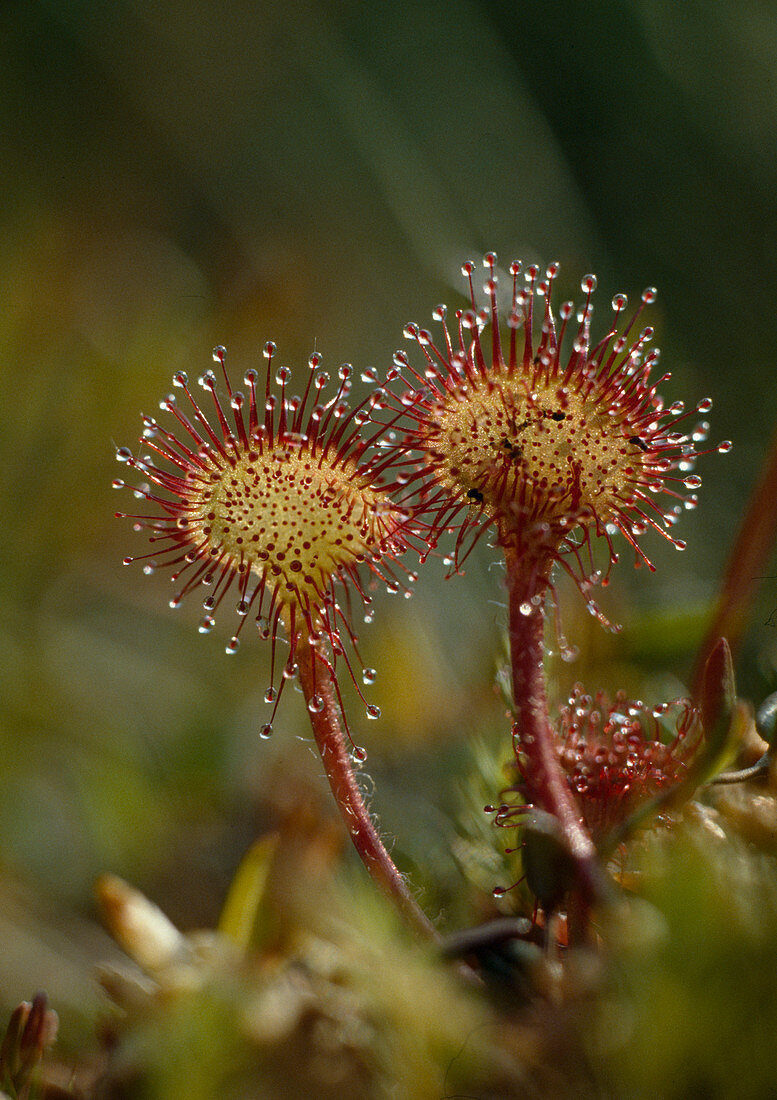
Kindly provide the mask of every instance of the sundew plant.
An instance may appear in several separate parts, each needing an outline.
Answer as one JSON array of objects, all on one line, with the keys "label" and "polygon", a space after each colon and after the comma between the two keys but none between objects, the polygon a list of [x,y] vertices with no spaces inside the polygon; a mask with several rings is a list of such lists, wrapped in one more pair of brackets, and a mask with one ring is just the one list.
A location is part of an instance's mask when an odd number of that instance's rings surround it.
[{"label": "sundew plant", "polygon": [[[252,846],[234,877],[217,930],[184,936],[150,901],[111,874],[99,880],[98,897],[107,926],[143,973],[104,972],[101,980],[118,1010],[109,1022],[94,1095],[107,1096],[659,1096],[708,1095],[768,1095],[769,1071],[756,1055],[748,1061],[725,985],[746,970],[772,1024],[777,1012],[758,976],[777,962],[770,922],[777,914],[777,807],[772,760],[777,694],[756,709],[736,697],[733,654],[744,604],[737,546],[685,697],[645,701],[616,683],[578,683],[560,698],[548,652],[574,667],[582,642],[568,632],[559,579],[565,577],[600,631],[618,633],[600,594],[633,563],[651,584],[651,538],[693,554],[682,537],[682,516],[698,505],[703,467],[731,449],[729,441],[709,445],[711,397],[678,398],[660,365],[649,314],[657,292],[648,287],[633,308],[621,293],[599,308],[594,275],[584,275],[578,301],[556,301],[559,265],[501,267],[489,252],[482,267],[466,262],[462,304],[433,307],[431,328],[408,322],[405,349],[387,354],[384,369],[359,371],[360,399],[353,399],[354,370],[346,364],[332,378],[317,351],[293,376],[272,341],[239,378],[220,345],[199,379],[178,371],[156,417],[144,416],[140,446],[121,446],[115,455],[126,471],[113,485],[136,502],[118,515],[136,531],[125,564],[146,573],[173,608],[201,603],[200,632],[222,632],[227,655],[255,642],[267,650],[266,711],[256,715],[257,755],[269,737],[282,737],[289,684],[297,685],[341,821],[364,866],[360,878],[342,881],[326,825],[299,812]],[[466,562],[477,554],[499,559],[493,595],[506,606],[505,631],[492,642],[506,708],[498,745],[469,728],[472,757],[457,857],[467,925],[453,928],[445,913],[428,909],[369,807],[360,724],[382,717],[370,694],[377,673],[363,654],[355,623],[380,618],[381,591],[411,593],[442,558],[452,600]],[[9,1096],[59,1095],[39,1063],[56,1032],[56,1017],[42,995],[13,1015],[0,1054],[0,1082]],[[669,983],[681,982],[673,1042],[657,1054]],[[694,1020],[704,1018],[716,1050],[698,1056]],[[768,470],[752,507],[774,508]],[[707,995],[716,997],[716,1013],[703,1015]],[[703,974],[721,974],[710,995]],[[723,930],[734,930],[736,948],[724,945]]]}]

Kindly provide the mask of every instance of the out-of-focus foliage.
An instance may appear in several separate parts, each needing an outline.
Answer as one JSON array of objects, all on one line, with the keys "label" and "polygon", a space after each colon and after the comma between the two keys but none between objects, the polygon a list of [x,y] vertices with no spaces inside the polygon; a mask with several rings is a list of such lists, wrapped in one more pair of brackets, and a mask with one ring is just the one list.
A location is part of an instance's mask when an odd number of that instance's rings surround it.
[{"label": "out-of-focus foliage", "polygon": [[607,986],[599,1003],[599,1015],[588,1037],[592,1052],[615,1095],[634,1097],[765,1097],[775,1090],[773,1039],[777,1025],[777,991],[773,978],[777,961],[777,941],[773,932],[777,915],[777,885],[773,838],[769,856],[750,848],[725,828],[725,819],[707,812],[672,834],[649,837],[639,858],[641,904],[619,928],[606,930],[615,948],[609,961]]},{"label": "out-of-focus foliage", "polygon": [[234,921],[226,912],[222,932],[184,938],[148,900],[115,879],[103,879],[98,890],[111,928],[143,970],[141,975],[124,969],[104,971],[103,983],[121,1010],[112,1023],[111,1057],[100,1087],[106,1096],[277,1097],[403,1096],[423,1100],[495,1071],[486,1065],[487,1034],[493,1043],[496,1022],[474,992],[436,962],[432,954],[409,941],[363,883],[334,884],[330,876],[339,834],[311,820],[288,822],[283,832],[260,842],[246,860],[238,881],[253,884],[251,901],[233,897],[228,910],[250,916],[250,936],[237,935]]}]

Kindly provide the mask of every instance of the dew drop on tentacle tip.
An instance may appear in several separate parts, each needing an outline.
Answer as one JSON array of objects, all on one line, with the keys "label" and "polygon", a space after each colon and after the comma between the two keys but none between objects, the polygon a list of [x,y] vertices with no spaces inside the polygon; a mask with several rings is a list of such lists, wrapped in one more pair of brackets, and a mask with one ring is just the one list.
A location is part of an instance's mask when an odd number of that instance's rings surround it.
[{"label": "dew drop on tentacle tip", "polygon": [[361,764],[366,762],[367,758],[367,753],[366,749],[360,746],[355,746],[351,755],[356,762]]},{"label": "dew drop on tentacle tip", "polygon": [[319,694],[314,694],[307,703],[307,709],[312,714],[320,714],[324,708],[324,698]]},{"label": "dew drop on tentacle tip", "polygon": [[259,731],[259,737],[263,740],[267,740],[271,737],[273,732],[273,728],[271,723],[267,723],[262,725]]},{"label": "dew drop on tentacle tip", "polygon": [[381,715],[381,710],[377,705],[373,704],[368,704],[365,709],[366,715],[369,719],[374,720],[379,719]]},{"label": "dew drop on tentacle tip", "polygon": [[495,886],[492,891],[492,896],[496,899],[500,899],[504,896],[506,892],[506,888],[499,886]]},{"label": "dew drop on tentacle tip", "polygon": [[375,682],[377,674],[375,668],[364,668],[362,672],[362,680],[365,685],[370,685]]}]

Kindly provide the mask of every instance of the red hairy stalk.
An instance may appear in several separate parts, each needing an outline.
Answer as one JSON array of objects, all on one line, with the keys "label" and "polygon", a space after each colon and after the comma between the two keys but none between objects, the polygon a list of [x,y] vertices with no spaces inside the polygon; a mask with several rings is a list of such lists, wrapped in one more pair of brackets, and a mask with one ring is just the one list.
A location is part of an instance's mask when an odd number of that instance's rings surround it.
[{"label": "red hairy stalk", "polygon": [[544,609],[545,591],[534,585],[526,586],[522,560],[508,550],[506,554],[509,609],[509,632],[515,720],[514,731],[514,751],[526,761],[523,771],[527,778],[527,795],[532,804],[553,815],[558,821],[576,870],[577,885],[586,911],[601,892],[602,876],[593,842],[583,822],[580,810],[559,759],[557,740],[549,720],[544,669]]},{"label": "red hairy stalk", "polygon": [[396,904],[411,927],[423,937],[437,939],[437,933],[411,893],[405,880],[398,870],[376,830],[364,801],[353,766],[330,665],[316,650],[307,638],[299,641],[296,655],[300,681],[308,706],[312,728],[330,787],[351,839],[368,873],[385,894]]}]

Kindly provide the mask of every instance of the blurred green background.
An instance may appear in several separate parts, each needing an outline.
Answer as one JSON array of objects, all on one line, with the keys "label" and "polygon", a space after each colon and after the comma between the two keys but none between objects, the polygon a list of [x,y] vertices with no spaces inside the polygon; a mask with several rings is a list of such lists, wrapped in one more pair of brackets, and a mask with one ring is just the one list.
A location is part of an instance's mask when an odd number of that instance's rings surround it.
[{"label": "blurred green background", "polygon": [[[197,634],[198,600],[173,614],[166,577],[121,568],[123,555],[144,552],[141,538],[111,516],[133,500],[112,490],[115,445],[134,445],[143,411],[153,414],[176,369],[206,370],[214,344],[225,343],[235,375],[261,363],[261,345],[275,339],[283,362],[302,375],[314,346],[328,367],[388,368],[406,320],[429,321],[434,304],[461,298],[460,263],[494,248],[502,261],[562,261],[561,295],[574,295],[584,272],[597,272],[602,330],[613,292],[659,287],[656,322],[670,400],[714,397],[712,440],[734,439],[733,454],[702,459],[702,507],[682,519],[685,554],[648,540],[658,573],[633,572],[625,551],[608,604],[627,629],[617,646],[569,599],[564,628],[583,656],[558,679],[597,677],[596,686],[678,695],[745,501],[773,432],[777,399],[777,143],[777,16],[770,4],[638,0],[517,4],[492,0],[296,3],[27,0],[3,5],[0,72],[3,147],[0,261],[2,607],[0,745],[0,1001],[9,1005],[45,986],[71,1029],[95,1010],[90,966],[109,949],[93,918],[92,883],[106,869],[132,879],[186,928],[214,923],[235,867],[251,840],[285,814],[329,799],[296,700],[282,709],[273,741],[260,743],[269,655],[259,641],[226,658],[227,622],[206,639]],[[354,707],[354,731],[368,749],[375,808],[430,912],[456,918],[461,879],[451,853],[472,735],[504,736],[507,726],[492,686],[503,620],[496,555],[483,545],[462,579],[444,583],[440,562],[427,565],[414,601],[383,598],[362,643],[384,719],[368,726]],[[758,697],[775,687],[777,576],[764,580],[739,672],[744,689]]]}]

